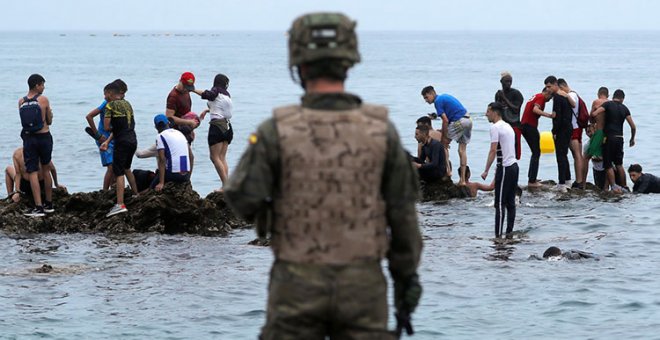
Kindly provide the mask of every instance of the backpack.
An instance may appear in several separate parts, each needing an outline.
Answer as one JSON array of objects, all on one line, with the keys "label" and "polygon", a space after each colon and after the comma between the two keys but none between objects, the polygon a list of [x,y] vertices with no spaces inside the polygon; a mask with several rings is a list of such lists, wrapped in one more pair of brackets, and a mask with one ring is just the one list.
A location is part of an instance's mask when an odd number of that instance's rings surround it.
[{"label": "backpack", "polygon": [[19,106],[19,111],[22,127],[24,132],[32,133],[36,132],[42,129],[44,124],[42,115],[42,111],[37,99],[41,95],[37,94],[33,98],[23,97],[23,103]]},{"label": "backpack", "polygon": [[587,128],[589,124],[590,114],[583,100],[578,96],[578,113],[576,116],[577,123],[579,128]]}]

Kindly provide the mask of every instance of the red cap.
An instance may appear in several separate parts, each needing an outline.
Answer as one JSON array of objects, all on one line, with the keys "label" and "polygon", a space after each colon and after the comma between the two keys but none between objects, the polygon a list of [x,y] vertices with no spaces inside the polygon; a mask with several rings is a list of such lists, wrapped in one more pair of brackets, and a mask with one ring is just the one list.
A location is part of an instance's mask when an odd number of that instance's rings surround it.
[{"label": "red cap", "polygon": [[189,91],[193,91],[195,89],[194,86],[195,78],[192,72],[184,72],[181,76],[180,81],[183,85],[185,89]]}]

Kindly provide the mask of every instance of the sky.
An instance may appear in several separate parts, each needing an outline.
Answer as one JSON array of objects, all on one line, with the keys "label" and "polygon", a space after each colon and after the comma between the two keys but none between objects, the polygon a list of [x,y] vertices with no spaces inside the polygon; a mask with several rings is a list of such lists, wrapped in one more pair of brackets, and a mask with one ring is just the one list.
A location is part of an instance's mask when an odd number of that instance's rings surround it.
[{"label": "sky", "polygon": [[358,30],[389,31],[409,30],[413,31],[522,30],[546,31],[551,30],[603,30],[607,31],[630,30],[660,30],[660,22],[657,18],[660,11],[660,0],[473,0],[325,0],[131,0],[34,0],[27,2],[23,0],[0,0],[0,31],[31,31],[35,30],[56,31],[225,31],[237,30],[241,31],[260,30],[285,31],[296,16],[313,11],[341,11],[358,21]]}]

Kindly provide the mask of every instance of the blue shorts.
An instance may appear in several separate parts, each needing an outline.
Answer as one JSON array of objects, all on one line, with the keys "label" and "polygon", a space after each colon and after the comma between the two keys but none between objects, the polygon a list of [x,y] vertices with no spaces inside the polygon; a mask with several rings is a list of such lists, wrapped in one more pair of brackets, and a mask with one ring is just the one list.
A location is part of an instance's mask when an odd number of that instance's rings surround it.
[{"label": "blue shorts", "polygon": [[[105,151],[100,151],[99,149],[100,155],[100,157],[103,168],[104,167],[112,165],[113,161],[113,159],[114,141],[111,141],[108,145],[108,149]],[[96,142],[97,146],[100,146],[100,143]]]}]

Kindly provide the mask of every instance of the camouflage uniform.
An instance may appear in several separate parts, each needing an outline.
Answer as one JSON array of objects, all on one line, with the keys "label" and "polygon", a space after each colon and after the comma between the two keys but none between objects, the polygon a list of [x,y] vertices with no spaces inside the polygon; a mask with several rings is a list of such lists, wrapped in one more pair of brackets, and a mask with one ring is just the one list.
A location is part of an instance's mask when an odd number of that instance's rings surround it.
[{"label": "camouflage uniform", "polygon": [[261,339],[324,339],[327,335],[332,339],[387,339],[395,336],[387,330],[387,288],[380,261],[386,256],[389,261],[389,270],[396,283],[416,275],[422,244],[415,207],[419,191],[417,178],[384,107],[365,104],[357,96],[342,92],[327,94],[308,93],[302,99],[302,105],[293,105],[276,109],[272,118],[262,123],[250,138],[248,147],[224,189],[227,202],[239,216],[269,223],[257,223],[258,234],[263,237],[270,231],[275,261],[271,271],[266,325],[262,329]]}]

